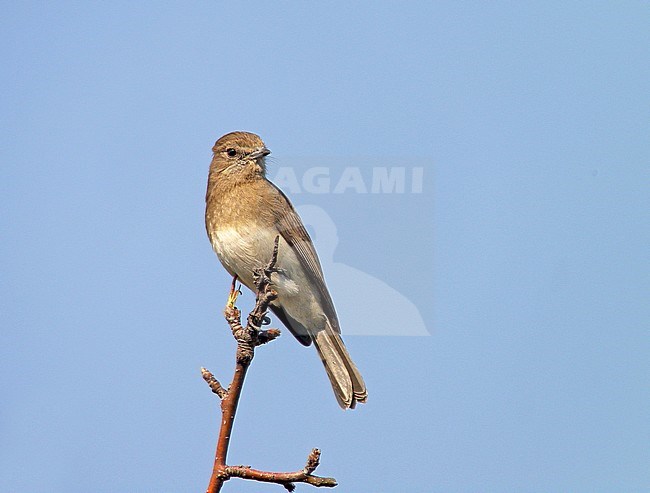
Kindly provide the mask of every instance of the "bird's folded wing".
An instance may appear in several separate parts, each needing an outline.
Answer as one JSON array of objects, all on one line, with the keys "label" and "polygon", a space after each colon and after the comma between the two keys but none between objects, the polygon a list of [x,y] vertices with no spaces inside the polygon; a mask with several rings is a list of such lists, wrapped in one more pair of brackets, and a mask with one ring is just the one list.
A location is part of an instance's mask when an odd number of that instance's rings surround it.
[{"label": "bird's folded wing", "polygon": [[331,297],[325,283],[321,265],[311,239],[302,222],[291,203],[283,192],[273,184],[269,182],[278,193],[278,199],[287,205],[283,207],[274,207],[273,212],[277,226],[284,240],[293,248],[310,279],[317,288],[321,297],[325,314],[329,320],[332,327],[336,332],[340,333],[339,323]]}]

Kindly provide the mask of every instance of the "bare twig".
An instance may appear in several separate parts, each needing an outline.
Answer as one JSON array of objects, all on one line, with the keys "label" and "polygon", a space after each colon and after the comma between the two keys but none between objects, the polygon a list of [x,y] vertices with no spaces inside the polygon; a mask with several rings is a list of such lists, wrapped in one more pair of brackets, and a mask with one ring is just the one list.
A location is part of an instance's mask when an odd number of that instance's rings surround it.
[{"label": "bare twig", "polygon": [[214,376],[210,371],[203,367],[201,369],[202,376],[211,389],[213,393],[218,394],[219,398],[223,399],[227,393],[227,391]]},{"label": "bare twig", "polygon": [[320,456],[320,450],[313,449],[308,458],[307,465],[301,471],[291,472],[271,472],[261,471],[245,466],[229,466],[225,468],[230,477],[237,477],[245,479],[250,479],[262,482],[269,482],[283,485],[289,491],[293,491],[296,486],[292,483],[300,482],[312,485],[318,487],[332,487],[337,486],[337,481],[333,478],[314,476],[312,474],[318,465]]},{"label": "bare twig", "polygon": [[227,305],[224,311],[224,315],[237,342],[236,365],[233,379],[227,391],[208,370],[202,367],[202,374],[212,391],[220,397],[222,417],[213,470],[206,493],[219,493],[225,481],[233,477],[280,484],[290,491],[295,489],[294,483],[300,482],[319,487],[332,487],[337,485],[336,479],[316,476],[312,475],[319,463],[320,453],[319,449],[313,449],[308,458],[306,466],[302,470],[295,472],[270,472],[257,470],[246,466],[227,466],[226,461],[228,449],[237,408],[246,373],[254,355],[255,347],[269,342],[281,335],[278,329],[261,330],[270,303],[278,296],[271,286],[271,275],[275,270],[278,252],[279,236],[275,240],[274,249],[269,263],[265,267],[255,271],[254,278],[257,289],[256,305],[249,315],[245,328],[241,324],[241,313],[235,306]]}]

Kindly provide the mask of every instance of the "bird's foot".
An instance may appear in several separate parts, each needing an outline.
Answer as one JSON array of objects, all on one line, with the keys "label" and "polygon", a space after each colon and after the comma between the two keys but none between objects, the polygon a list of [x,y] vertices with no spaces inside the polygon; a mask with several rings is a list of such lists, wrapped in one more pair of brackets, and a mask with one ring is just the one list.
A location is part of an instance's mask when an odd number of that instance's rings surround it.
[{"label": "bird's foot", "polygon": [[227,307],[231,308],[235,308],[235,304],[238,297],[242,293],[240,289],[241,284],[237,288],[236,284],[238,277],[234,275],[233,279],[227,302]]}]

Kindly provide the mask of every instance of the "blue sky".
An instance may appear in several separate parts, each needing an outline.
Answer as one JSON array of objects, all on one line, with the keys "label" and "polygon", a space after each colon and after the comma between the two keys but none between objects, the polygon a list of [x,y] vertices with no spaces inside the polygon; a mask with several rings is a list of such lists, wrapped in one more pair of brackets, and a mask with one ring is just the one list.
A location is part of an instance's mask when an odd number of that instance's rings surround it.
[{"label": "blue sky", "polygon": [[[217,429],[217,403],[199,376],[204,365],[225,381],[232,372],[233,342],[220,315],[230,281],[209,247],[203,224],[204,193],[212,143],[232,129],[258,132],[272,151],[269,176],[287,166],[301,179],[310,168],[324,167],[333,183],[355,168],[370,190],[373,170],[423,169],[420,193],[362,193],[352,186],[341,193],[286,190],[296,205],[317,215],[311,227],[318,250],[332,252],[324,264],[348,346],[369,385],[369,403],[353,412],[339,411],[315,352],[301,346],[287,334],[258,352],[241,401],[229,461],[280,470],[299,469],[312,446],[323,449],[320,473],[337,477],[341,491],[530,492],[649,491],[650,245],[650,50],[647,6],[640,2],[372,2],[249,2],[245,5],[221,2],[119,2],[6,2],[2,15],[0,218],[0,348],[0,490],[15,492],[74,492],[201,491],[207,486]],[[233,480],[227,491],[279,490]],[[404,327],[426,326],[424,337],[398,326],[400,313]],[[245,294],[241,307],[250,308],[253,296]]]}]

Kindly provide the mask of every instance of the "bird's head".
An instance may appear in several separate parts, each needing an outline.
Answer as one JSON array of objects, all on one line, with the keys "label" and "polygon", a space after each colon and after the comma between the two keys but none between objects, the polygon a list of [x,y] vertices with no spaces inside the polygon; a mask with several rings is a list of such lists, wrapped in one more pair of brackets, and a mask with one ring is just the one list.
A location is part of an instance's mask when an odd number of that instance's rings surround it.
[{"label": "bird's head", "polygon": [[271,152],[258,135],[249,132],[236,131],[227,134],[218,139],[213,147],[213,158],[210,171],[216,173],[220,176],[228,176],[236,178],[237,176],[264,175],[266,170],[265,158]]}]

